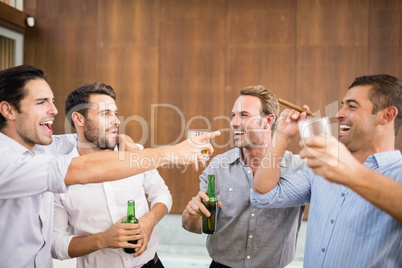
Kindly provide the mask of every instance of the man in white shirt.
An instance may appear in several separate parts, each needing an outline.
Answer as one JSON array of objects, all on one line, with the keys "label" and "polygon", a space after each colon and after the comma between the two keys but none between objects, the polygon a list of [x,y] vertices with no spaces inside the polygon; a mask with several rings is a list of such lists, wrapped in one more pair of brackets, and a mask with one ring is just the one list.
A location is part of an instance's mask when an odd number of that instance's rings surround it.
[{"label": "man in white shirt", "polygon": [[[159,234],[155,227],[159,220],[170,210],[172,203],[172,197],[167,187],[156,169],[121,180],[96,184],[70,186],[65,193],[55,194],[55,204],[52,255],[60,260],[77,257],[77,267],[164,267],[156,255],[156,249],[159,242]],[[101,151],[117,150],[116,141],[117,130],[120,124],[117,114],[117,108],[115,102],[116,95],[111,86],[101,83],[83,84],[68,95],[64,109],[68,120],[76,130],[78,139],[77,145],[69,155],[75,157]],[[126,234],[121,231],[127,223],[123,223],[127,210],[127,201],[131,199],[135,200],[135,212],[140,224],[134,224],[138,227],[139,237],[135,254],[128,254],[123,251]],[[147,194],[152,207],[150,211],[145,194]]]},{"label": "man in white shirt", "polygon": [[[52,267],[51,250],[51,235],[53,227],[53,192],[58,193],[64,192],[67,186],[75,184],[83,184],[116,180],[121,179],[151,170],[165,164],[183,165],[194,164],[197,170],[199,163],[206,164],[200,152],[204,149],[208,149],[210,154],[214,151],[212,146],[202,141],[218,136],[219,132],[209,133],[195,138],[198,146],[185,141],[176,145],[160,148],[139,150],[135,152],[136,159],[149,158],[149,166],[141,166],[136,164],[130,156],[134,152],[101,152],[74,158],[60,155],[70,152],[73,146],[64,138],[53,139],[51,126],[57,113],[52,90],[46,81],[46,76],[42,70],[32,66],[22,65],[0,71],[0,216],[0,263],[2,267]],[[137,227],[129,225],[127,232],[136,232]],[[50,145],[50,148],[38,145]],[[119,158],[119,154],[125,156]],[[132,245],[126,242],[126,246]]]}]

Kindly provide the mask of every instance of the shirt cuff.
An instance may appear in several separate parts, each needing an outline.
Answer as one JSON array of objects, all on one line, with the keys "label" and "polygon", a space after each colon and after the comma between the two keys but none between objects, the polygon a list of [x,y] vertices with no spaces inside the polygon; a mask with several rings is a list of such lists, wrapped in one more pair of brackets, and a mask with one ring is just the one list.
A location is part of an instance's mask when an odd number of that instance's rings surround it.
[{"label": "shirt cuff", "polygon": [[68,255],[68,251],[69,245],[73,237],[76,237],[73,235],[57,235],[53,234],[52,249],[51,248],[52,253],[52,257],[61,260],[70,259],[72,258]]}]

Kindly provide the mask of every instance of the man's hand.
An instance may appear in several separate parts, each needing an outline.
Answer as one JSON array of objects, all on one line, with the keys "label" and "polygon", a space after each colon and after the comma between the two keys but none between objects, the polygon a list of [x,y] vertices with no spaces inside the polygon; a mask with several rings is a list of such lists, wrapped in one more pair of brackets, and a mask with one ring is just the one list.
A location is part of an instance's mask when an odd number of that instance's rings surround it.
[{"label": "man's hand", "polygon": [[[191,199],[186,207],[186,211],[188,212],[191,217],[198,218],[202,216],[202,214],[206,215],[208,217],[210,216],[210,212],[208,210],[204,205],[201,200],[208,201],[209,201],[209,197],[204,192],[200,191],[197,196],[196,196]],[[220,207],[222,202],[218,202],[218,207]]]},{"label": "man's hand", "polygon": [[[102,245],[101,248],[141,248],[141,242],[145,235],[140,224],[135,224],[123,223],[124,217],[123,217],[108,229],[102,233],[101,233],[99,241]],[[134,241],[138,240],[137,244],[128,243],[128,241]]]},{"label": "man's hand", "polygon": [[303,147],[299,154],[303,158],[307,158],[307,165],[317,174],[332,182],[345,185],[352,183],[352,178],[359,177],[359,174],[354,173],[359,172],[361,165],[342,143],[338,142],[334,136],[329,138],[322,136],[316,136],[309,138],[305,138],[299,144]]},{"label": "man's hand", "polygon": [[131,137],[124,134],[118,134],[118,138],[117,141],[119,149],[119,151],[132,151],[139,150],[138,146],[136,144],[132,139]]},{"label": "man's hand", "polygon": [[209,155],[213,154],[214,150],[210,142],[208,143],[205,142],[216,137],[220,135],[220,131],[216,131],[214,132],[208,132],[196,137],[191,138],[192,141],[186,140],[176,145],[171,147],[165,148],[169,152],[164,154],[168,156],[170,164],[182,165],[186,165],[193,164],[196,171],[199,166],[205,167],[206,163],[204,158],[201,153],[202,150],[207,150]]},{"label": "man's hand", "polygon": [[144,235],[143,239],[139,240],[138,243],[142,242],[141,243],[141,247],[137,248],[135,253],[133,257],[137,257],[141,255],[147,248],[151,235],[156,224],[152,218],[151,218],[149,213],[148,213],[139,219],[140,224],[143,231]]},{"label": "man's hand", "polygon": [[[304,112],[301,113],[295,110],[293,110],[285,109],[280,115],[277,121],[276,130],[277,134],[280,135],[287,137],[288,139],[292,139],[294,136],[298,134],[298,121],[304,120],[307,118],[307,114]],[[310,110],[308,106],[304,104],[303,108],[309,111]]]}]

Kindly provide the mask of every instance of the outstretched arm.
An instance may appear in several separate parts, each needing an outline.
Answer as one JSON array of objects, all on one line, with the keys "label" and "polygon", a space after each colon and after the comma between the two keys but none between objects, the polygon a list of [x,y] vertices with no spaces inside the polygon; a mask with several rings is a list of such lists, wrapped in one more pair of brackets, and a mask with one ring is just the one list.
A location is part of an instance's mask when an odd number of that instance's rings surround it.
[{"label": "outstretched arm", "polygon": [[193,142],[184,141],[176,145],[162,148],[152,148],[141,150],[118,152],[102,152],[85,155],[72,159],[71,163],[68,168],[64,183],[68,186],[74,184],[81,184],[111,181],[128,177],[153,169],[166,165],[186,165],[193,164],[195,169],[198,170],[199,165],[204,166],[205,161],[201,154],[201,151],[207,149],[210,155],[213,153],[213,147],[209,144],[203,142],[220,135],[219,131],[204,134],[194,138],[197,142],[195,146]]}]

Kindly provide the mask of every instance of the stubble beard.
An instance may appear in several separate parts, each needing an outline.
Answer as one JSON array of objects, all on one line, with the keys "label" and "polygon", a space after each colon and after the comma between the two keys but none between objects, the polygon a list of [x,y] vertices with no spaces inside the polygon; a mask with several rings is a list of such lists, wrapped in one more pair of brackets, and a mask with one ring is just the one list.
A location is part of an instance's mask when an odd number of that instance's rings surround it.
[{"label": "stubble beard", "polygon": [[102,133],[100,133],[99,129],[94,126],[92,122],[88,121],[87,122],[89,123],[85,125],[84,134],[86,140],[93,144],[97,147],[103,150],[109,149],[113,149],[116,145],[116,140],[115,138],[111,138],[107,139],[106,136],[107,136],[106,131]]}]

